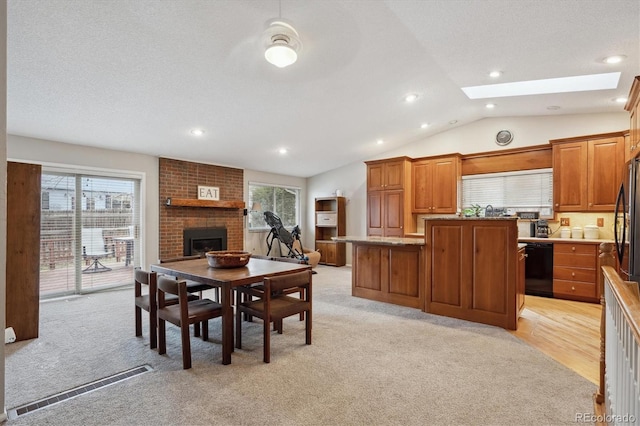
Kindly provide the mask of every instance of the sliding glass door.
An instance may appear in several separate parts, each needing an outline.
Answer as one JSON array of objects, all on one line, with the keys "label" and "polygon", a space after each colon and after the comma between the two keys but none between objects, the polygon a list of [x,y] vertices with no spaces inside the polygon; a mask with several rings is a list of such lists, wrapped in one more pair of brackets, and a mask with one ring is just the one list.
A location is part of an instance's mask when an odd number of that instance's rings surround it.
[{"label": "sliding glass door", "polygon": [[47,297],[84,292],[131,283],[134,266],[139,265],[140,193],[140,181],[136,179],[56,172],[43,169],[42,176],[40,267],[40,297]]}]

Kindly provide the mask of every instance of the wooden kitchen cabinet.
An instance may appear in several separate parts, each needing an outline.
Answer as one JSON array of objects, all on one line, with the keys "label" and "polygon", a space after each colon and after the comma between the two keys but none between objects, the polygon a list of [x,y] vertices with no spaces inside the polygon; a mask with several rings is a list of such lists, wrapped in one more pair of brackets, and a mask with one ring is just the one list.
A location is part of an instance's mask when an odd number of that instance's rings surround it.
[{"label": "wooden kitchen cabinet", "polygon": [[552,140],[553,176],[554,210],[557,212],[610,211],[614,210],[617,193],[623,178],[624,152],[624,132],[613,133],[566,139]]},{"label": "wooden kitchen cabinet", "polygon": [[367,166],[367,191],[405,189],[405,183],[408,183],[410,174],[410,159],[407,157],[399,157],[390,159],[366,162]]},{"label": "wooden kitchen cabinet", "polygon": [[320,263],[335,266],[344,266],[346,263],[346,248],[344,242],[334,242],[331,237],[346,236],[346,201],[345,197],[320,197],[315,199],[315,249],[321,253]]},{"label": "wooden kitchen cabinet", "polygon": [[553,275],[553,291],[554,297],[559,298],[591,302],[598,302],[597,285],[598,245],[585,243],[566,243],[554,242]]},{"label": "wooden kitchen cabinet", "polygon": [[517,273],[518,259],[517,244],[518,232],[516,219],[452,218],[425,219],[426,275],[426,289],[425,312],[498,326],[508,329],[516,329],[518,313],[518,283]]},{"label": "wooden kitchen cabinet", "polygon": [[412,164],[412,213],[456,213],[459,197],[459,187],[461,179],[461,156],[456,154],[448,156],[423,158],[414,160]]},{"label": "wooden kitchen cabinet", "polygon": [[626,161],[636,157],[640,154],[640,76],[636,76],[632,84],[632,85],[625,108],[626,111],[629,111],[630,116],[629,143],[625,155]]},{"label": "wooden kitchen cabinet", "polygon": [[352,295],[358,297],[410,307],[424,309],[424,256],[423,245],[387,245],[382,243],[362,241],[363,242],[353,242],[353,252]]},{"label": "wooden kitchen cabinet", "polygon": [[401,237],[406,233],[414,232],[416,224],[411,215],[411,163],[407,157],[366,162],[367,166],[367,236],[397,236]]}]

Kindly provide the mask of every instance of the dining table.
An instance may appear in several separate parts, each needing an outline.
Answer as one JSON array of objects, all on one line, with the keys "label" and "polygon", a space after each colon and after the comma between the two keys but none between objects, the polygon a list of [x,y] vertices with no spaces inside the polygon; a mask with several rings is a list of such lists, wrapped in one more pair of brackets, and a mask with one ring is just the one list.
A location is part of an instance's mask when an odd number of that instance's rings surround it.
[{"label": "dining table", "polygon": [[197,282],[220,288],[221,292],[222,318],[222,364],[231,364],[231,356],[234,346],[234,336],[233,329],[234,325],[233,298],[233,291],[235,287],[253,284],[260,282],[265,278],[295,273],[311,269],[310,265],[261,259],[250,258],[246,266],[230,268],[215,268],[210,266],[206,258],[192,259],[159,264],[154,264],[150,266],[151,271]]}]

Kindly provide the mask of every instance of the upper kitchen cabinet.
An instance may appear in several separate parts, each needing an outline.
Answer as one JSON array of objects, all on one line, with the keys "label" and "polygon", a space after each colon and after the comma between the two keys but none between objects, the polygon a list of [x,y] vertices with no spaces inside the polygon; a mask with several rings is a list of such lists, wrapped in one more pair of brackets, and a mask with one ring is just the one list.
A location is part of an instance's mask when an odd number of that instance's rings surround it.
[{"label": "upper kitchen cabinet", "polygon": [[630,112],[630,122],[629,143],[625,155],[625,162],[640,155],[640,76],[636,76],[633,82],[625,109]]},{"label": "upper kitchen cabinet", "polygon": [[412,213],[455,213],[458,207],[459,191],[459,186],[461,179],[461,158],[459,154],[440,157],[431,157],[414,160],[412,166],[412,184],[413,188],[412,207]]},{"label": "upper kitchen cabinet", "polygon": [[569,211],[573,212],[590,211],[613,211],[618,190],[623,177],[624,153],[624,132],[612,133],[565,139],[552,140],[553,174],[554,211],[558,212]]},{"label": "upper kitchen cabinet", "polygon": [[396,236],[402,237],[406,233],[415,232],[415,222],[412,218],[411,211],[411,162],[409,157],[399,157],[390,159],[365,162],[367,166],[367,235]]},{"label": "upper kitchen cabinet", "polygon": [[408,183],[408,178],[410,175],[410,159],[407,157],[400,157],[391,159],[376,161],[372,161],[366,162],[367,166],[367,191],[380,190],[405,189],[405,182]]}]

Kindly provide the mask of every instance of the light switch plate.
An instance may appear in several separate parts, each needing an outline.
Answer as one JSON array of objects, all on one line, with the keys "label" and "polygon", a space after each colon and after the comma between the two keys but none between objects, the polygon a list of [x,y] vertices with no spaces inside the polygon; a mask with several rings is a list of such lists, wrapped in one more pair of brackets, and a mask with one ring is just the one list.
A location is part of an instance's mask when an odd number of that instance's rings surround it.
[{"label": "light switch plate", "polygon": [[599,227],[603,227],[604,225],[604,218],[597,218],[597,226]]}]

